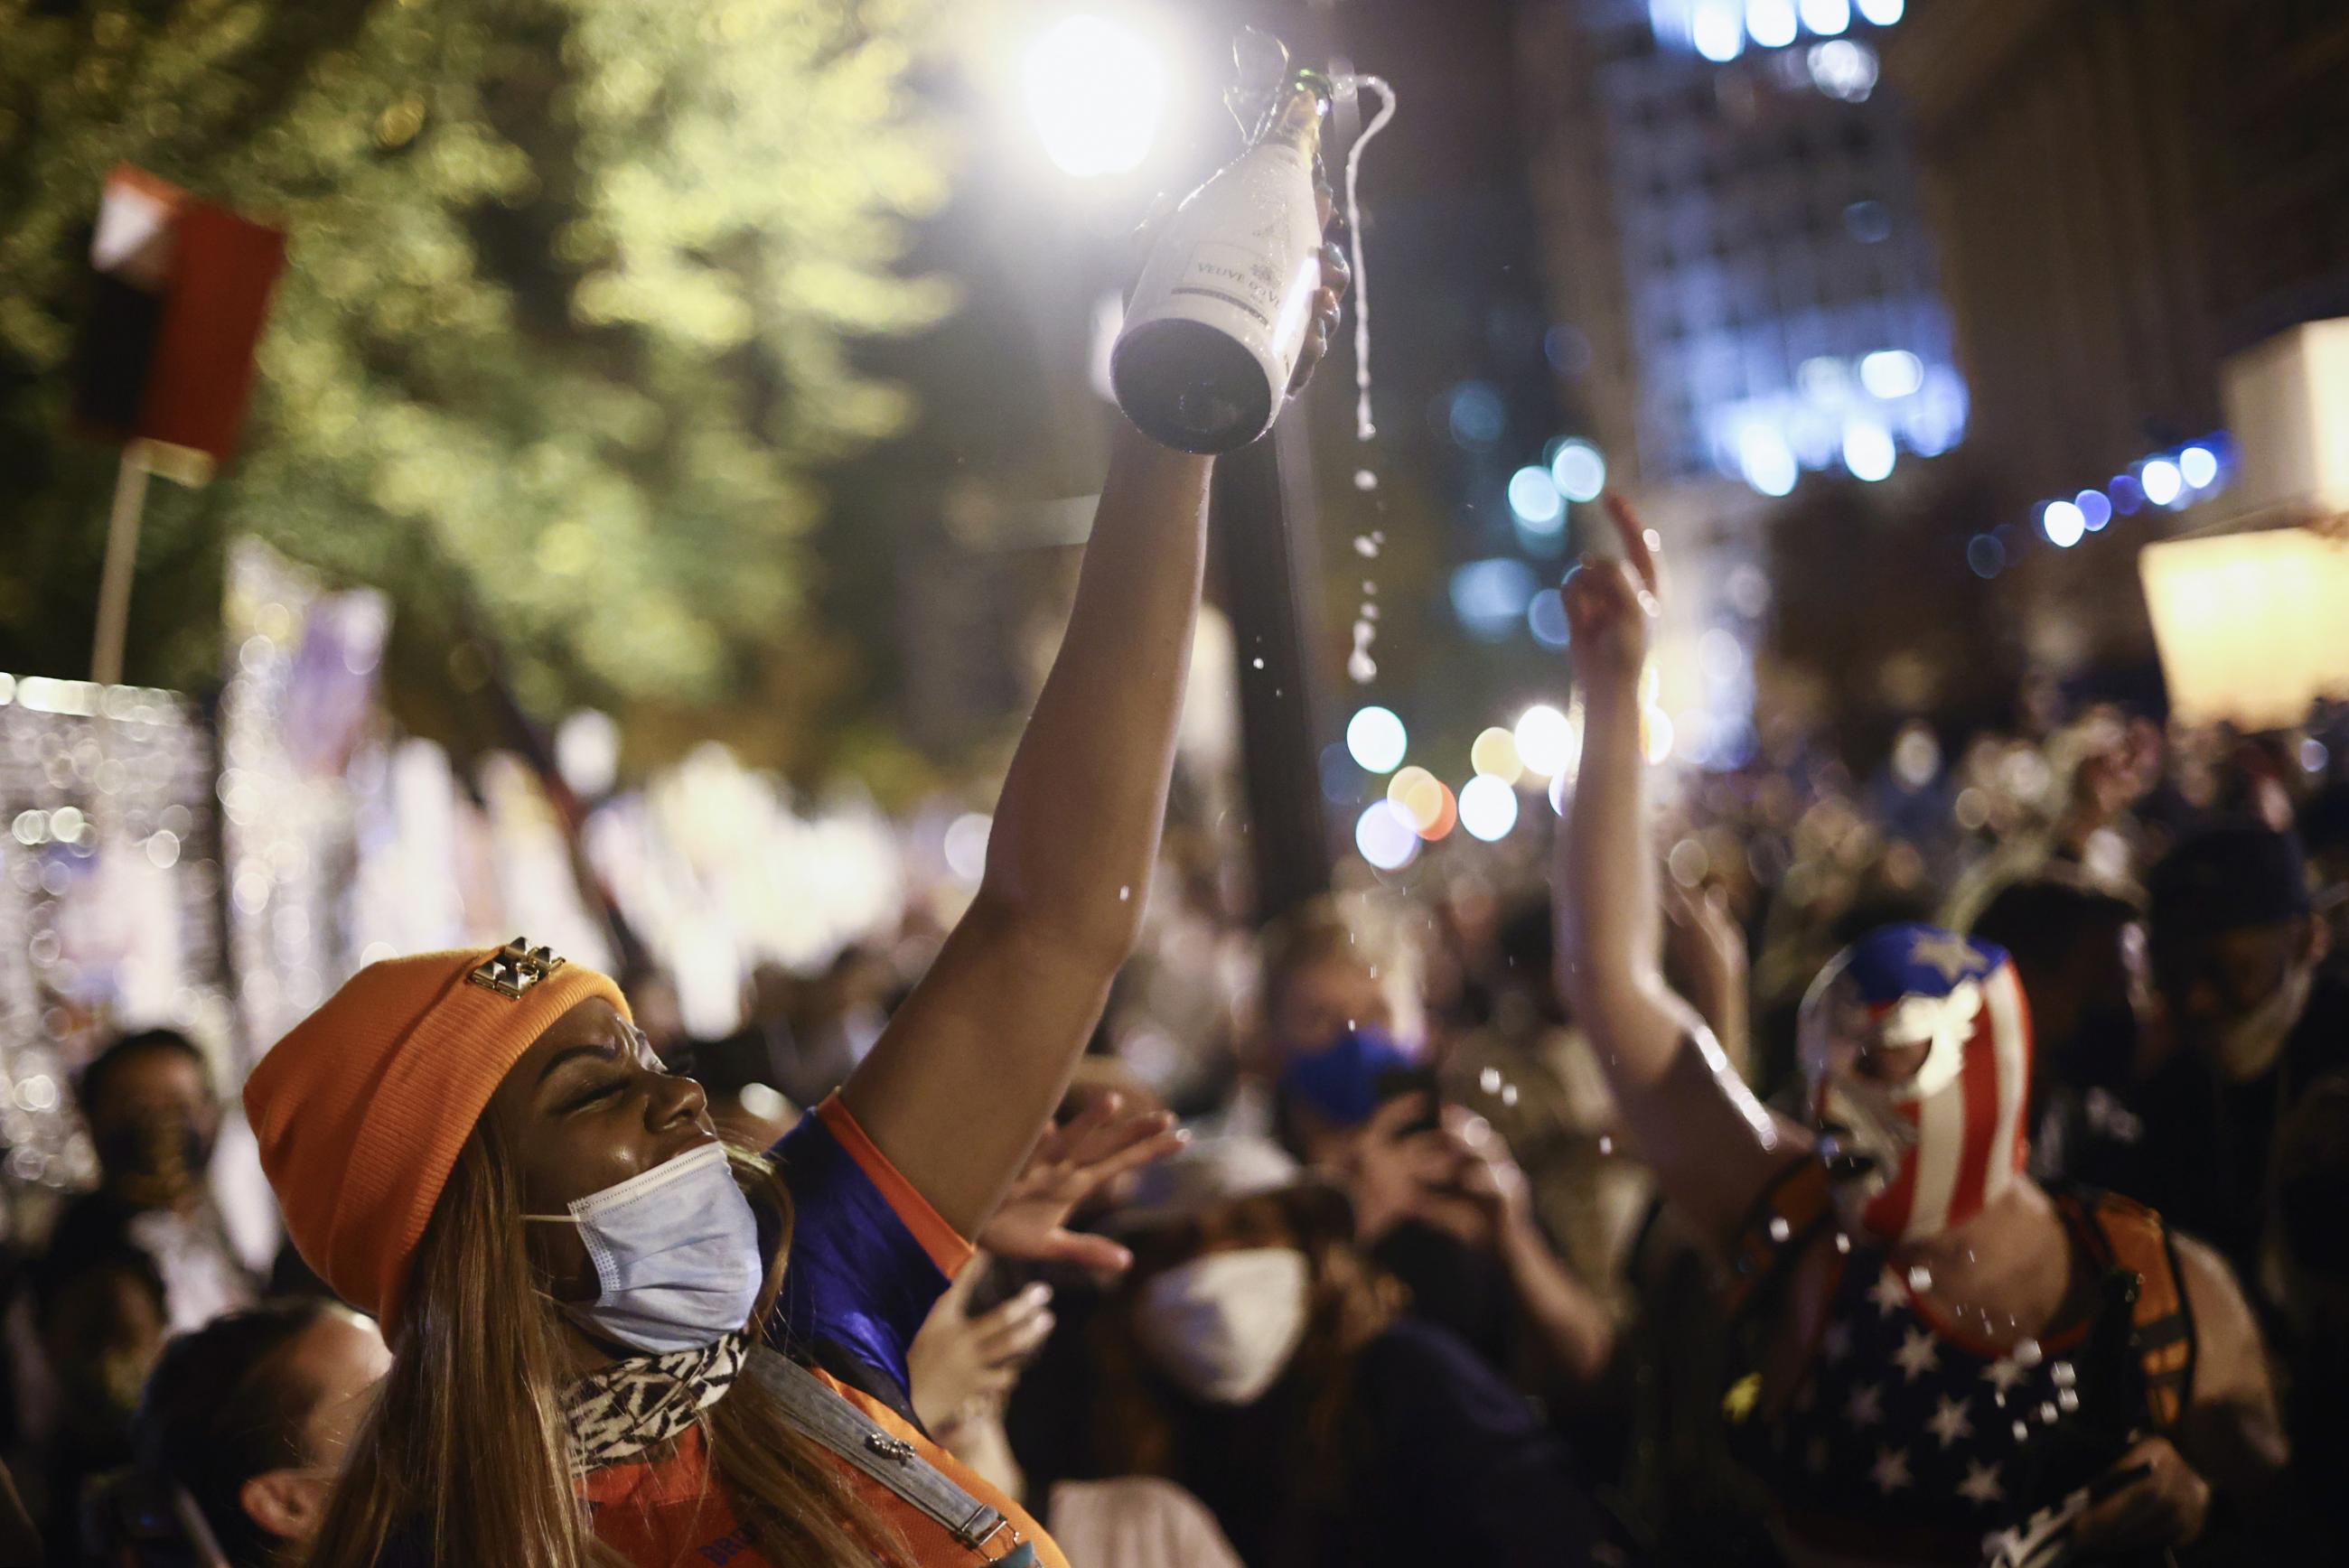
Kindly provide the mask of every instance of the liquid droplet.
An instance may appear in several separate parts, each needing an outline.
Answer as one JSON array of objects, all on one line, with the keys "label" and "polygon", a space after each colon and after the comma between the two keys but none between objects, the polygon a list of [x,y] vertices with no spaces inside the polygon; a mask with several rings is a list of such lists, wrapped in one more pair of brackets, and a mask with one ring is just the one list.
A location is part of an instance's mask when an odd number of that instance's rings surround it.
[{"label": "liquid droplet", "polygon": [[1260,671],[1266,667],[1265,661],[1260,655],[1252,660],[1252,668]]},{"label": "liquid droplet", "polygon": [[1119,891],[1119,898],[1122,903],[1130,901],[1132,892],[1131,885],[1122,885]]},{"label": "liquid droplet", "polygon": [[1376,490],[1379,483],[1377,474],[1367,469],[1356,470],[1353,480],[1357,490],[1366,492]]},{"label": "liquid droplet", "polygon": [[1783,1216],[1774,1216],[1769,1223],[1768,1229],[1772,1241],[1783,1243],[1790,1238],[1791,1227],[1788,1221]]},{"label": "liquid droplet", "polygon": [[1504,1107],[1513,1108],[1518,1103],[1519,1090],[1515,1084],[1506,1084],[1502,1088],[1500,1099]]},{"label": "liquid droplet", "polygon": [[1909,1268],[1907,1277],[1909,1287],[1913,1292],[1921,1294],[1931,1291],[1933,1281],[1930,1269],[1920,1264]]},{"label": "liquid droplet", "polygon": [[1366,685],[1375,679],[1378,667],[1375,662],[1365,653],[1358,649],[1350,656],[1347,667],[1350,677],[1358,685]]},{"label": "liquid droplet", "polygon": [[1497,1093],[1502,1082],[1502,1077],[1497,1068],[1488,1067],[1481,1071],[1479,1077],[1479,1086],[1482,1091],[1489,1095]]},{"label": "liquid droplet", "polygon": [[2016,1420],[2013,1425],[2013,1434],[2015,1440],[2019,1443],[2026,1440],[2028,1436],[2028,1429],[2026,1423],[2021,1420]]},{"label": "liquid droplet", "polygon": [[1835,1237],[1835,1244],[1838,1254],[1847,1254],[1851,1249],[1851,1239],[1847,1233],[1838,1233]]},{"label": "liquid droplet", "polygon": [[1366,559],[1374,559],[1380,554],[1381,547],[1378,542],[1367,535],[1356,537],[1352,543],[1357,554]]},{"label": "liquid droplet", "polygon": [[1612,1155],[1614,1146],[1612,1137],[1601,1135],[1598,1143],[1599,1151],[1602,1156]]},{"label": "liquid droplet", "polygon": [[2028,1368],[2039,1365],[2043,1358],[2044,1354],[2041,1346],[2035,1339],[2027,1337],[2019,1341],[2013,1347],[2011,1357],[2018,1366]]},{"label": "liquid droplet", "polygon": [[1358,391],[1357,421],[1358,441],[1367,442],[1375,437],[1376,428],[1371,417],[1369,307],[1360,209],[1359,175],[1361,155],[1367,145],[1393,118],[1397,100],[1390,85],[1379,77],[1353,77],[1353,87],[1376,92],[1382,101],[1378,113],[1370,119],[1347,152],[1345,177],[1347,218],[1350,238],[1355,319],[1355,374]]},{"label": "liquid droplet", "polygon": [[2080,1403],[2080,1396],[2075,1388],[2065,1387],[2057,1390],[2056,1404],[2062,1412],[2067,1414],[2076,1411]]},{"label": "liquid droplet", "polygon": [[1364,621],[1376,622],[1380,617],[1379,606],[1370,603],[1365,603],[1361,608],[1361,616]]},{"label": "liquid droplet", "polygon": [[2076,1370],[2069,1361],[2057,1361],[2051,1368],[2051,1379],[2059,1389],[2073,1388],[2076,1384]]},{"label": "liquid droplet", "polygon": [[2038,1408],[2038,1419],[2044,1425],[2052,1425],[2055,1420],[2058,1413],[2055,1405],[2052,1402],[2043,1402]]}]

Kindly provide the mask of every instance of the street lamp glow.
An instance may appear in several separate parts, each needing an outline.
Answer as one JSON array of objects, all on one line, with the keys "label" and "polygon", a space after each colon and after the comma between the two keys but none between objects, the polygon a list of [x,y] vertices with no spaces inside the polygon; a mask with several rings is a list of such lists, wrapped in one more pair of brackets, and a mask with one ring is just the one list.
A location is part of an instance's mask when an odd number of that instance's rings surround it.
[{"label": "street lamp glow", "polygon": [[1056,24],[1030,46],[1024,63],[1023,86],[1028,111],[1052,162],[1076,179],[1125,173],[1138,167],[1149,154],[1167,94],[1167,76],[1164,61],[1149,42],[1133,31],[1097,16],[1079,14]]},{"label": "street lamp glow", "polygon": [[1507,783],[1493,776],[1480,775],[1464,785],[1457,795],[1460,823],[1472,837],[1490,843],[1506,837],[1516,824],[1519,808],[1516,793]]},{"label": "street lamp glow", "polygon": [[1407,731],[1402,720],[1388,708],[1370,705],[1357,711],[1349,723],[1346,738],[1348,750],[1357,764],[1369,773],[1383,775],[1393,771],[1402,761],[1408,748]]}]

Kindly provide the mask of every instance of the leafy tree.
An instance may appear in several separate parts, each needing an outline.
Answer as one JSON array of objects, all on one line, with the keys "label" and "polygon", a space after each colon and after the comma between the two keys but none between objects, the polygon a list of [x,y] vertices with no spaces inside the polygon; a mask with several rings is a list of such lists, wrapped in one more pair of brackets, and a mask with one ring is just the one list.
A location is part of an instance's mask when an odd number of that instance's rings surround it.
[{"label": "leafy tree", "polygon": [[75,668],[86,650],[109,462],[60,437],[89,226],[105,171],[124,160],[287,227],[292,238],[244,454],[223,481],[193,497],[158,493],[136,601],[132,679],[200,681],[211,663],[219,538],[245,530],[337,576],[386,586],[399,603],[409,655],[447,655],[470,625],[494,630],[530,702],[702,700],[777,683],[776,665],[803,635],[797,536],[823,507],[813,470],[902,424],[906,398],[853,364],[856,339],[920,328],[950,307],[945,283],[901,273],[906,225],[946,198],[945,136],[915,106],[916,51],[944,0],[0,0],[0,665]]}]

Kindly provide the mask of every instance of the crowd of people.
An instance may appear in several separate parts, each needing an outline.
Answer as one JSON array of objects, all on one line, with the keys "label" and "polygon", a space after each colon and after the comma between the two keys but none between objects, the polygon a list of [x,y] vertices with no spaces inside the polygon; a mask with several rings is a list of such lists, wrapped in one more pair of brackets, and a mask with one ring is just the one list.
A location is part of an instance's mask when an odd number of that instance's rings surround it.
[{"label": "crowd of people", "polygon": [[[1618,552],[1585,562],[1566,588],[1582,750],[1547,862],[1353,891],[1243,929],[1215,875],[1162,861],[1161,831],[1203,552],[1206,465],[1128,438],[1117,450],[1066,639],[1002,790],[978,896],[955,928],[793,983],[767,975],[743,1034],[697,1047],[649,975],[626,985],[531,944],[370,963],[266,1055],[241,1092],[290,1241],[270,1271],[238,1253],[205,1181],[228,1105],[200,1049],[167,1031],[123,1037],[78,1084],[103,1175],[8,1277],[6,1563],[410,1565],[997,1563],[1282,1568],[1478,1563],[1992,1563],[2324,1562],[2349,1522],[2329,1477],[2349,1443],[2349,980],[2339,965],[2349,813],[2327,742],[2184,735],[2033,694],[2013,735],[1973,737],[1952,767],[1915,725],[1872,779],[1795,747],[1661,796],[1639,733],[1660,543],[1617,504]],[[1324,345],[1345,278],[1333,253],[1314,336]]]}]

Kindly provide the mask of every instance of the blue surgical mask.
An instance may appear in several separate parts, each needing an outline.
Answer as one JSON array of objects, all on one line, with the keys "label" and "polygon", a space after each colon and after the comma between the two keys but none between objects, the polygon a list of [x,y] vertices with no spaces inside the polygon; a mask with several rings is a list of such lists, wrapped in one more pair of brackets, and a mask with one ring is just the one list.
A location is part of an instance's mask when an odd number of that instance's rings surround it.
[{"label": "blue surgical mask", "polygon": [[1410,1070],[1417,1063],[1392,1037],[1376,1028],[1349,1028],[1320,1047],[1291,1057],[1279,1080],[1286,1092],[1339,1127],[1354,1127],[1369,1119],[1381,1104],[1387,1075]]},{"label": "blue surgical mask", "polygon": [[631,1179],[569,1203],[567,1216],[525,1215],[524,1219],[574,1223],[596,1270],[601,1292],[593,1303],[564,1304],[564,1310],[592,1332],[657,1355],[707,1346],[745,1326],[764,1282],[754,1212],[733,1176],[723,1148],[714,1142],[694,1149]]}]

